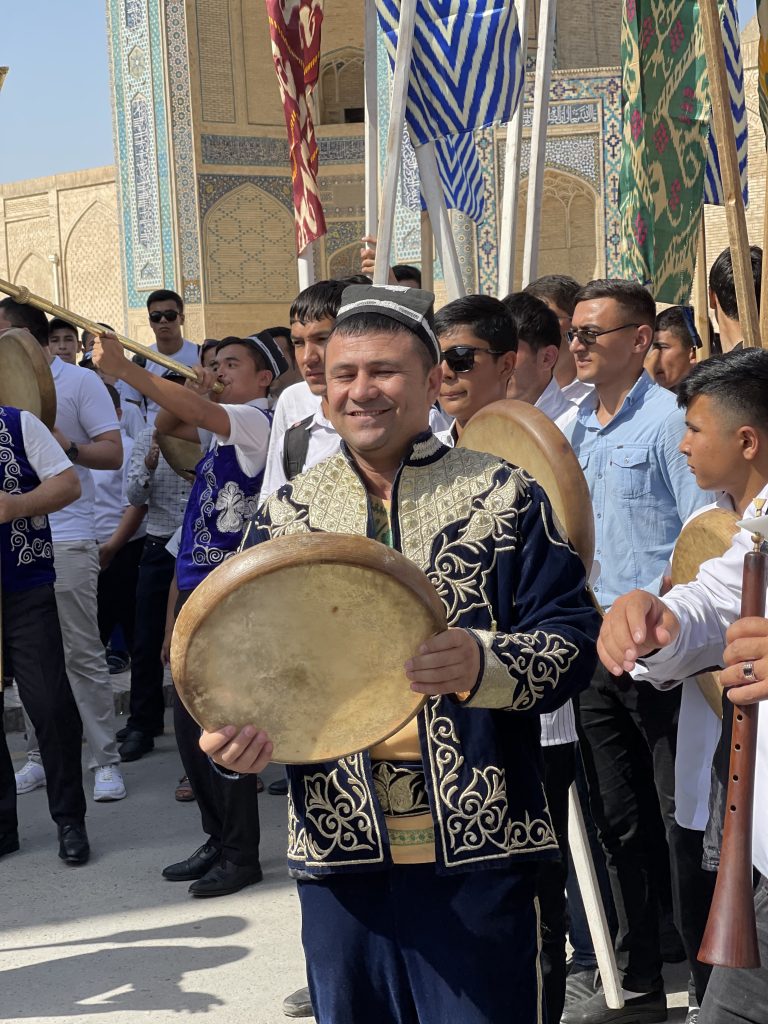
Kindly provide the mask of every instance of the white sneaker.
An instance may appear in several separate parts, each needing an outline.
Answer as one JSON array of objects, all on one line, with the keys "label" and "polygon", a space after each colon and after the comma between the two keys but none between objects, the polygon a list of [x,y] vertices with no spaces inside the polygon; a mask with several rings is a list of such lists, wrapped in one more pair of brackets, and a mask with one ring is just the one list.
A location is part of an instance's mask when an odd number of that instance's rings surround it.
[{"label": "white sneaker", "polygon": [[122,774],[119,768],[115,765],[99,766],[94,771],[94,789],[93,794],[94,800],[99,802],[116,801],[125,798],[127,794]]},{"label": "white sneaker", "polygon": [[46,784],[46,778],[44,769],[40,763],[30,760],[19,771],[15,773],[16,789],[17,794],[23,794],[45,786]]}]

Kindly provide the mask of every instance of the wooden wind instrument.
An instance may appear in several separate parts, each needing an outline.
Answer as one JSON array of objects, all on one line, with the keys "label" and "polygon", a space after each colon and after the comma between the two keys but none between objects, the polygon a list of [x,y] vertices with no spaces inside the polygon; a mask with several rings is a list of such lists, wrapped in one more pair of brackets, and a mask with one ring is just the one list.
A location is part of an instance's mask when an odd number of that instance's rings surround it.
[{"label": "wooden wind instrument", "polygon": [[[758,968],[760,960],[755,916],[752,851],[753,805],[759,705],[736,707],[733,716],[725,819],[718,877],[707,924],[698,956],[701,962],[732,968]],[[764,617],[768,576],[768,555],[761,550],[763,535],[756,532],[753,536],[754,549],[745,556],[743,574],[741,617]]]}]

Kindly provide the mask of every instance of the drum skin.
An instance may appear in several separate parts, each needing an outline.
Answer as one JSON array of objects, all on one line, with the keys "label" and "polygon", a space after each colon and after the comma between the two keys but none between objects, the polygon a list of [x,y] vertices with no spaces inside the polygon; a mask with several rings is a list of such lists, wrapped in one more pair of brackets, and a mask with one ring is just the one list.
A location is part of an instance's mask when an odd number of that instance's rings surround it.
[{"label": "drum skin", "polygon": [[13,328],[0,335],[0,404],[17,408],[33,413],[52,431],[55,424],[56,416],[56,395],[54,383],[48,360],[42,347],[30,332],[22,328]]},{"label": "drum skin", "polygon": [[497,456],[529,473],[547,493],[555,514],[568,538],[581,559],[589,577],[594,557],[594,520],[588,484],[571,445],[556,425],[544,413],[527,403],[508,399],[489,404],[480,410],[470,419],[461,436],[458,446]]},{"label": "drum skin", "polygon": [[[673,553],[671,575],[673,585],[689,583],[695,579],[702,563],[710,559],[721,557],[731,545],[733,538],[739,529],[737,524],[739,517],[735,512],[719,508],[713,508],[697,516],[684,527],[677,542]],[[716,715],[722,719],[722,697],[723,689],[719,681],[719,671],[706,671],[696,676],[696,680],[706,700]]]},{"label": "drum skin", "polygon": [[369,748],[401,729],[422,708],[425,698],[411,690],[403,665],[429,636],[447,629],[444,608],[428,577],[402,554],[368,538],[335,534],[309,533],[286,536],[254,546],[226,560],[199,585],[181,610],[175,626],[171,649],[171,671],[181,699],[196,721],[209,731],[230,724],[241,727],[249,723],[268,732],[274,746],[273,760],[293,765],[335,760]]}]

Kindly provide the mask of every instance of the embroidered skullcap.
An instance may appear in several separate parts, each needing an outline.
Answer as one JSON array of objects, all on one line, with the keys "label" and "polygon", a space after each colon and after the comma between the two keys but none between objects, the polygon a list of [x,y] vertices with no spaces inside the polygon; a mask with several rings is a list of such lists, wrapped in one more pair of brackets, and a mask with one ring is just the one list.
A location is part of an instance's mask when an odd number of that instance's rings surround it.
[{"label": "embroidered skullcap", "polygon": [[388,318],[406,327],[419,337],[437,363],[442,359],[441,350],[434,331],[434,294],[425,290],[400,286],[350,285],[342,293],[342,304],[336,318],[336,325],[359,314],[374,313]]},{"label": "embroidered skullcap", "polygon": [[265,359],[267,366],[272,372],[275,379],[290,369],[288,361],[276,341],[268,331],[264,330],[242,339],[236,339],[243,344],[250,345],[258,350]]}]

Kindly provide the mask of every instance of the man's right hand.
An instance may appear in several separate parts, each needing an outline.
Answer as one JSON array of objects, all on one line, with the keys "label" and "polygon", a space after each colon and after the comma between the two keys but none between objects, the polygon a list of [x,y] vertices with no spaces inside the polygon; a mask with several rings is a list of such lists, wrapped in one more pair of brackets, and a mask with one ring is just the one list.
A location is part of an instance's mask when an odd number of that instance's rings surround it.
[{"label": "man's right hand", "polygon": [[158,465],[160,452],[157,432],[155,429],[152,434],[150,446],[147,454],[145,457],[145,466],[150,472],[154,472]]},{"label": "man's right hand", "polygon": [[667,646],[677,638],[680,628],[678,620],[660,598],[641,590],[636,590],[617,599],[605,617],[596,648],[601,661],[611,674],[619,676],[634,669],[637,660],[655,650]]},{"label": "man's right hand", "polygon": [[266,732],[249,725],[242,728],[239,732],[235,726],[227,726],[215,731],[203,731],[199,741],[200,748],[218,764],[231,771],[242,774],[252,774],[261,772],[270,762],[273,750],[273,745]]}]

